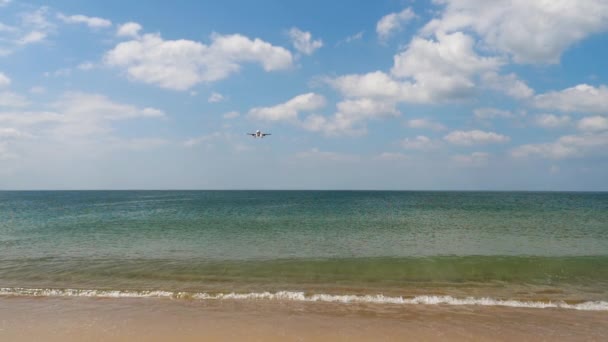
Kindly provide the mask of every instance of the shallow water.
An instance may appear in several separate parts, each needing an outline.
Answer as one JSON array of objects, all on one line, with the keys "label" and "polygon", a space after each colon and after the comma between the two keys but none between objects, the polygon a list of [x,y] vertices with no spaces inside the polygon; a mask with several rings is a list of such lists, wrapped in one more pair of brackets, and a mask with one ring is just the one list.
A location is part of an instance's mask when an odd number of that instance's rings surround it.
[{"label": "shallow water", "polygon": [[38,289],[38,295],[52,291],[91,290],[93,295],[108,291],[139,293],[143,291],[165,291],[176,297],[176,293],[217,295],[289,292],[309,295],[362,296],[383,294],[388,297],[410,299],[419,296],[449,296],[461,301],[473,296],[473,302],[486,298],[496,301],[534,302],[536,306],[551,302],[574,304],[598,302],[608,308],[608,193],[458,192],[286,191],[51,191],[47,192],[0,192],[0,295],[33,295],[27,291]]}]

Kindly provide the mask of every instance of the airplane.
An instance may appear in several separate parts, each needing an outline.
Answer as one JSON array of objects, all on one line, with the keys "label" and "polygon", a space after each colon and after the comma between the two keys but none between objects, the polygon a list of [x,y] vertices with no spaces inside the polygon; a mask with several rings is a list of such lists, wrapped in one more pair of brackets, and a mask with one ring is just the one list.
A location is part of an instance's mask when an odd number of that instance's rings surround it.
[{"label": "airplane", "polygon": [[263,133],[259,130],[255,130],[257,131],[254,133],[247,133],[245,134],[250,135],[254,137],[255,138],[262,138],[268,135],[271,135],[271,133]]}]

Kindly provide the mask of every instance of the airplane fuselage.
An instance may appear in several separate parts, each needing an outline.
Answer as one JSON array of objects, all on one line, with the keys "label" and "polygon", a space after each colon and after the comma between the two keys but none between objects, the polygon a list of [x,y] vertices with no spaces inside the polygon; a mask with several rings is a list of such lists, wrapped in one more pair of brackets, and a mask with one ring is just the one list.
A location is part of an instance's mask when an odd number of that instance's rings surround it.
[{"label": "airplane fuselage", "polygon": [[253,136],[255,138],[263,138],[268,135],[272,135],[269,133],[264,133],[259,130],[258,130],[254,133],[246,133],[249,135]]}]

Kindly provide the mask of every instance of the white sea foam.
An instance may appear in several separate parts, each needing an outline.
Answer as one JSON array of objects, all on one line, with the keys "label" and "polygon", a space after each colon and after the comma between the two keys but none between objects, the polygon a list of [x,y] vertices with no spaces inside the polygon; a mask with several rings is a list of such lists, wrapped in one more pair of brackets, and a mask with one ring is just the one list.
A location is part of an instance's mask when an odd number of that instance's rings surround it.
[{"label": "white sea foam", "polygon": [[415,305],[494,306],[526,308],[536,308],[541,309],[548,308],[567,309],[587,311],[608,311],[608,301],[590,301],[574,304],[561,302],[525,301],[496,299],[487,297],[481,298],[472,297],[458,298],[450,296],[442,296],[426,295],[411,297],[405,297],[385,296],[381,294],[373,295],[349,295],[315,294],[308,295],[303,292],[285,291],[274,292],[230,293],[203,293],[156,291],[91,290],[75,289],[43,289],[21,288],[0,288],[0,296],[64,297],[124,298],[167,298],[178,299],[185,298],[197,300],[265,300],[311,302],[322,302],[341,303]]}]

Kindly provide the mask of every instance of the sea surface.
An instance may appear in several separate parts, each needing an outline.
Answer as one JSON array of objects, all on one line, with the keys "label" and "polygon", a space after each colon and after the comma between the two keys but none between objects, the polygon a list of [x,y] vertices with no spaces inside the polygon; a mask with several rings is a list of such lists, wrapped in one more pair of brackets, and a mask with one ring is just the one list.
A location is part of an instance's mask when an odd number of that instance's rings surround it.
[{"label": "sea surface", "polygon": [[406,192],[358,191],[46,191],[16,192],[0,191],[0,297],[106,297],[121,298],[154,297],[190,300],[220,300],[311,301],[345,303],[379,303],[401,305],[479,305],[608,311],[608,193],[534,192]]}]

